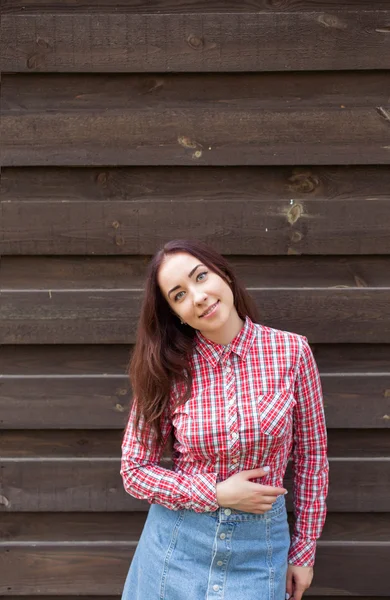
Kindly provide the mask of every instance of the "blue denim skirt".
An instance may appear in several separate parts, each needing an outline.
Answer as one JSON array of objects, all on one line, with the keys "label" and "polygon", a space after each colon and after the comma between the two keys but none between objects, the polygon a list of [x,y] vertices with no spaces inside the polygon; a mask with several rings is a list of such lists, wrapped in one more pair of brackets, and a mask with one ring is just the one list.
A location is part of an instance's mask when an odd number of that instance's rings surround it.
[{"label": "blue denim skirt", "polygon": [[220,508],[214,512],[197,513],[187,509],[172,511],[156,503],[151,506],[125,582],[122,600],[285,600],[288,549],[290,545],[290,536],[284,496],[279,496],[269,511],[264,514],[256,514],[230,509]]}]

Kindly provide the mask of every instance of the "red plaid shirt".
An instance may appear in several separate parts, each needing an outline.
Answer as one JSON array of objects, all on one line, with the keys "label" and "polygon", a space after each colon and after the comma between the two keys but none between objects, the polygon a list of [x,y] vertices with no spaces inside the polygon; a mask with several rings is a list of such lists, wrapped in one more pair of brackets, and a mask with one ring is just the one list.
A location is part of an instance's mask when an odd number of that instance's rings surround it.
[{"label": "red plaid shirt", "polygon": [[[254,482],[282,487],[288,460],[291,456],[294,469],[294,503],[295,525],[289,552],[289,563],[301,566],[313,566],[315,557],[316,540],[321,534],[326,514],[326,499],[328,488],[327,437],[319,372],[306,337],[254,323],[246,316],[245,325],[231,343],[226,346],[210,342],[197,330],[191,362],[193,384],[191,397],[184,405],[174,408],[178,397],[178,389],[173,386],[170,404],[162,419],[164,444],[174,426],[176,439],[173,458],[173,471],[159,466],[163,447],[157,447],[148,427],[149,441],[147,451],[137,442],[133,422],[136,399],[133,404],[122,444],[121,473],[126,491],[134,497],[163,505],[172,510],[191,509],[197,512],[213,511],[219,508],[216,498],[216,483],[240,471],[270,465],[270,473]],[[141,418],[141,428],[146,426]]]}]

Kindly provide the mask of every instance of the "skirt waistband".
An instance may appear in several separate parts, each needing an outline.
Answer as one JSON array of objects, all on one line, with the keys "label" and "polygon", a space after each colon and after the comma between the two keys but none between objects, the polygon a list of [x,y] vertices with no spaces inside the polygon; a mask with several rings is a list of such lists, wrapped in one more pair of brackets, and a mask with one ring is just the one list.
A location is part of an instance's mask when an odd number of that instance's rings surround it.
[{"label": "skirt waistband", "polygon": [[285,495],[279,495],[273,504],[271,509],[264,514],[260,514],[242,511],[231,508],[227,508],[221,507],[215,511],[204,513],[213,517],[216,517],[220,522],[233,521],[238,521],[259,520],[272,518],[276,516],[280,513],[285,510]]}]

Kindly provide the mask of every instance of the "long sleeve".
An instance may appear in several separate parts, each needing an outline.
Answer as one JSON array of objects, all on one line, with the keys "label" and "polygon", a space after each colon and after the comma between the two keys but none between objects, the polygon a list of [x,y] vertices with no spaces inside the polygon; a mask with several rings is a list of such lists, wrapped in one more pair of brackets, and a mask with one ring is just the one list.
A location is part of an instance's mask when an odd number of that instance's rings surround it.
[{"label": "long sleeve", "polygon": [[[163,449],[173,426],[169,416],[165,413],[162,419],[163,444],[157,447],[150,427],[146,424],[147,438],[146,450],[137,440],[134,423],[136,400],[134,400],[130,413],[122,444],[121,474],[126,492],[137,499],[146,499],[150,504],[155,503],[160,504],[172,510],[191,509],[196,512],[215,511],[219,506],[216,499],[216,473],[199,473],[192,475],[179,474],[159,466]],[[140,428],[146,427],[143,419],[141,417]]]},{"label": "long sleeve", "polygon": [[293,482],[295,524],[288,559],[288,563],[300,566],[313,566],[315,561],[316,541],[320,536],[325,522],[326,514],[326,499],[328,491],[328,480],[329,466],[327,456],[327,436],[323,404],[322,389],[317,365],[306,337],[300,335],[302,342],[301,353],[294,393],[297,403],[294,409],[294,425],[292,459],[294,475]]}]

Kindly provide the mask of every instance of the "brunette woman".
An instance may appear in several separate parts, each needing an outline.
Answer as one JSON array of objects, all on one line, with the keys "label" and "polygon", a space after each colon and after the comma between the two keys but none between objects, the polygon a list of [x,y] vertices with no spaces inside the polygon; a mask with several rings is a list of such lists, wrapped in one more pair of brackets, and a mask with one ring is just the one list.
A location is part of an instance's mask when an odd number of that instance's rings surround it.
[{"label": "brunette woman", "polygon": [[[238,280],[230,264],[213,249],[195,241],[176,240],[168,243],[154,256],[149,266],[135,348],[129,368],[134,398],[122,445],[121,473],[126,491],[135,498],[146,499],[151,505],[125,584],[122,600],[284,600],[289,597],[299,600],[312,582],[316,545],[325,521],[328,484],[327,438],[319,373],[306,336],[269,327],[259,323],[254,302]],[[293,467],[294,529],[290,538],[283,481],[289,457]],[[160,466],[160,458],[171,435],[173,439],[172,470]]]}]

